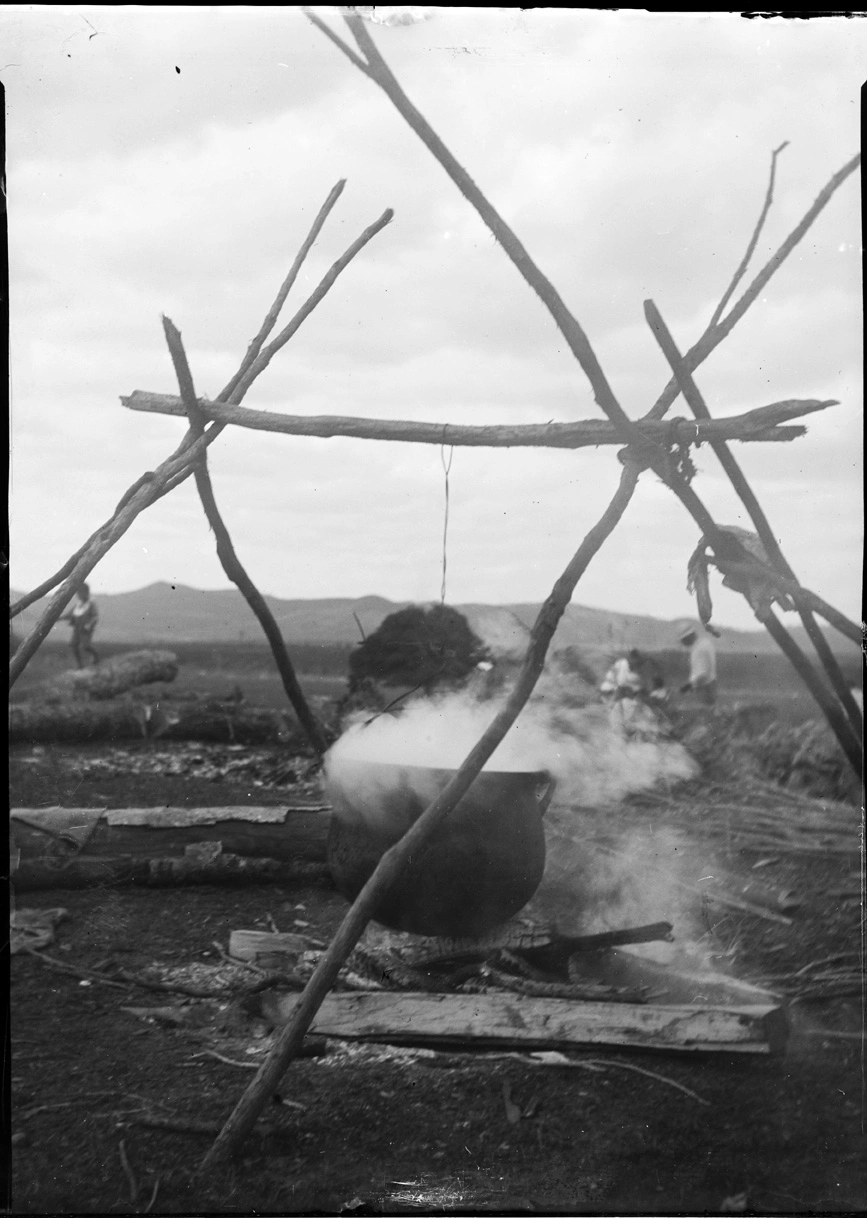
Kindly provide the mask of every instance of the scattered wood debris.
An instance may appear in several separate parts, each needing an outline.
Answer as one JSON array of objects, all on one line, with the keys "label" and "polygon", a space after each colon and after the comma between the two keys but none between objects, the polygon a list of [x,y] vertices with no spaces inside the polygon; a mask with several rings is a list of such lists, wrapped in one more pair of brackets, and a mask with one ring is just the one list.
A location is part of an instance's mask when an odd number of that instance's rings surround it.
[{"label": "scattered wood debris", "polygon": [[[236,743],[216,743],[200,740],[164,742],[160,740],[151,742],[145,749],[139,744],[131,747],[115,744],[103,744],[97,754],[72,752],[53,756],[52,763],[67,777],[123,778],[131,774],[181,777],[212,782],[242,781],[264,789],[291,786],[293,801],[322,805],[322,794],[318,779],[318,765],[308,756],[286,751],[286,746],[270,747]],[[37,765],[45,763],[45,746],[36,745],[28,749],[20,748],[16,754],[19,763]],[[183,699],[173,697],[172,707],[184,701],[200,702],[194,693]]]},{"label": "scattered wood debris", "polygon": [[10,953],[14,955],[26,950],[39,950],[52,944],[55,939],[55,927],[68,916],[68,911],[62,908],[44,909],[16,909],[12,910],[10,917]]}]

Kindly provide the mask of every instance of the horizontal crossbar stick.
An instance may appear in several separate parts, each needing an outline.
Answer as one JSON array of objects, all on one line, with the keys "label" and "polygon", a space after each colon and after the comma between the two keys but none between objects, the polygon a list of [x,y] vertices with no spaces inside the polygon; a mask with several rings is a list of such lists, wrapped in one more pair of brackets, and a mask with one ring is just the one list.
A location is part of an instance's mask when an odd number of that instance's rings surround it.
[{"label": "horizontal crossbar stick", "polygon": [[[373,440],[489,447],[546,447],[571,449],[624,443],[617,427],[609,421],[595,419],[561,423],[480,426],[336,416],[298,416],[258,410],[200,399],[200,407],[207,419],[262,431],[325,438],[339,436]],[[638,426],[646,438],[669,444],[695,444],[713,440],[788,441],[806,433],[803,426],[780,427],[781,422],[813,413],[839,403],[833,400],[786,400],[757,408],[741,415],[704,421],[684,419],[642,421]],[[120,399],[124,407],[134,410],[183,417],[187,414],[179,396],[136,391]]]}]

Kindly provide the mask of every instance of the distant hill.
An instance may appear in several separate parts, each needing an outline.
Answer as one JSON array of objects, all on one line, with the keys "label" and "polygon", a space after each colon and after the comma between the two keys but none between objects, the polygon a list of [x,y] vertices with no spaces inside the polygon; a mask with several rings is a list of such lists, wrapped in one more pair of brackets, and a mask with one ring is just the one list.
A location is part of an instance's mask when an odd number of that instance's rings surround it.
[{"label": "distant hill", "polygon": [[[232,589],[209,591],[161,582],[133,592],[97,595],[100,618],[97,638],[107,642],[135,645],[178,642],[265,642],[260,627],[239,591]],[[265,597],[288,643],[355,643],[378,627],[385,617],[412,602],[395,602],[373,595],[364,597],[293,600]],[[643,615],[629,615],[572,604],[567,608],[554,641],[555,649],[573,645],[593,654],[606,653],[631,646],[657,651],[677,646],[675,623]],[[457,606],[467,617],[476,633],[491,647],[501,653],[522,653],[539,607],[533,604],[489,605],[472,603]],[[718,645],[720,651],[763,654],[777,651],[765,631],[747,632],[724,630]],[[28,633],[45,603],[40,601],[14,620],[18,634]],[[828,639],[844,653],[855,647],[831,631]],[[50,638],[66,641],[69,629],[63,622],[55,627]],[[23,594],[10,592],[13,601]]]}]

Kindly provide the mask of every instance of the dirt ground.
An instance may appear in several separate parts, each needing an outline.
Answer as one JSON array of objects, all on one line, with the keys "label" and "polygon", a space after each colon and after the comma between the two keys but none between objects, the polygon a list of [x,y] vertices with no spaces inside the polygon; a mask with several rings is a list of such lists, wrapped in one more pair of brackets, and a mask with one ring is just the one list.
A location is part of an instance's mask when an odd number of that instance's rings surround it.
[{"label": "dirt ground", "polygon": [[[119,968],[135,973],[155,963],[219,962],[215,942],[225,946],[233,928],[297,930],[327,942],[347,907],[324,879],[320,884],[154,889],[132,887],[19,893],[17,908],[64,908],[68,915],[44,955],[97,976],[83,979],[26,952],[12,958],[13,1213],[302,1213],[831,1213],[863,1210],[867,1204],[862,997],[853,993],[791,1005],[792,1036],[783,1057],[666,1054],[599,1049],[573,1056],[578,1066],[545,1067],[518,1056],[395,1053],[375,1048],[296,1061],[236,1162],[202,1177],[196,1167],[252,1077],[252,1071],[203,1054],[199,1030],[143,1018],[124,1009],[165,1006],[166,996],[110,980]],[[796,853],[780,856],[767,870],[802,901],[790,927],[733,909],[712,928],[722,946],[736,945],[735,972],[757,982],[860,947],[861,905],[846,893],[858,888],[859,855]],[[183,806],[292,803],[294,787],[268,787],[232,770],[129,773],[87,766],[106,750],[21,747],[10,757],[12,806]],[[140,1122],[156,1111],[178,1128],[154,1128]],[[752,869],[757,854],[743,853],[739,864]]]}]

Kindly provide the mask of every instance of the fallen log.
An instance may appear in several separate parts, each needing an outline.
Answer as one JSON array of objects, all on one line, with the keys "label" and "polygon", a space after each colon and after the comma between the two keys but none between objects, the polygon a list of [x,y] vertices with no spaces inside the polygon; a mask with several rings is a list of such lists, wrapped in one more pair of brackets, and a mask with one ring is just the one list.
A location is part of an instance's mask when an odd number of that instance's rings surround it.
[{"label": "fallen log", "polygon": [[147,707],[143,703],[129,699],[116,702],[95,704],[70,700],[58,701],[41,700],[11,704],[9,708],[9,743],[75,743],[127,739],[141,739],[147,736]]},{"label": "fallen log", "polygon": [[[325,849],[330,814],[282,807],[223,808],[89,809],[11,809],[10,842],[13,861],[12,881],[19,891],[47,888],[78,888],[96,884],[209,882],[271,879],[275,881],[295,877],[326,876]],[[247,860],[244,867],[229,859]]]},{"label": "fallen log", "polygon": [[298,733],[294,720],[277,710],[247,706],[234,701],[170,702],[164,700],[151,703],[136,698],[123,698],[110,701],[94,702],[70,699],[62,701],[37,700],[11,704],[9,714],[9,743],[80,743],[132,739],[197,740],[207,742],[255,745],[288,742]]},{"label": "fallen log", "polygon": [[[754,1005],[735,1007],[660,1006],[578,1002],[562,999],[528,997],[512,993],[472,995],[371,992],[328,994],[314,1017],[310,1032],[335,1038],[430,1046],[471,1044],[475,1047],[556,1048],[601,1045],[672,1051],[768,1054],[784,1051],[789,1025],[780,1006]],[[289,1022],[298,1003],[298,995],[268,995],[266,1016],[276,1024]]]},{"label": "fallen log", "polygon": [[182,855],[147,859],[127,857],[77,859],[65,866],[28,861],[22,863],[12,876],[13,887],[19,892],[96,887],[114,887],[126,884],[151,887],[176,887],[204,884],[210,885],[267,883],[276,884],[296,883],[313,884],[326,882],[328,875],[326,865],[297,860],[285,862],[267,858],[253,858],[227,853],[204,858],[194,853]]},{"label": "fallen log", "polygon": [[158,650],[140,650],[122,654],[89,668],[68,670],[51,683],[48,693],[60,696],[98,700],[109,699],[139,686],[159,682],[172,682],[178,674],[178,659],[173,652]]}]

